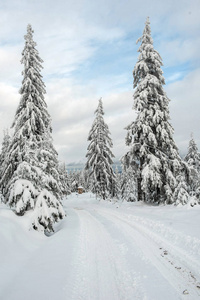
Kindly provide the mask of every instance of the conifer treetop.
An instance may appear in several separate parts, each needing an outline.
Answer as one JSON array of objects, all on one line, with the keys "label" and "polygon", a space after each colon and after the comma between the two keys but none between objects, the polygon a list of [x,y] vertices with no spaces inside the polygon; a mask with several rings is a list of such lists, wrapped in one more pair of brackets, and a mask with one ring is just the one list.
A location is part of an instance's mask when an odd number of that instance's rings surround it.
[{"label": "conifer treetop", "polygon": [[[153,46],[153,40],[151,36],[151,32],[150,23],[149,17],[147,17],[145,24],[145,28],[144,28],[142,37],[138,38],[137,42],[136,40],[136,45],[138,42],[142,42],[142,44],[152,44]],[[139,50],[138,51],[139,53]]]},{"label": "conifer treetop", "polygon": [[100,98],[98,104],[98,106],[94,113],[96,116],[93,123],[92,127],[89,133],[88,140],[90,141],[94,139],[96,140],[98,145],[102,144],[103,142],[104,146],[105,148],[107,143],[109,146],[110,147],[114,146],[113,145],[112,141],[109,135],[110,135],[110,132],[108,126],[105,122],[103,117],[104,113],[103,106],[102,98]]},{"label": "conifer treetop", "polygon": [[[138,84],[139,82],[147,76],[146,80],[143,84],[144,86],[147,85],[147,81],[152,80],[152,83],[156,83],[157,79],[158,80],[163,84],[165,84],[165,81],[163,75],[162,77],[163,71],[161,70],[161,66],[163,65],[161,56],[160,55],[154,48],[153,44],[153,40],[151,36],[151,31],[149,17],[148,17],[146,21],[145,26],[142,37],[139,38],[136,43],[141,42],[141,44],[138,50],[140,53],[138,60],[133,71],[134,83],[134,89]],[[157,85],[159,84],[157,81]]]},{"label": "conifer treetop", "polygon": [[[34,30],[33,30],[31,25],[29,24],[28,23],[27,29],[27,33],[24,37],[25,41],[25,45],[22,55],[21,63],[24,64],[24,71],[21,73],[24,75],[28,72],[30,67],[38,67],[34,70],[40,71],[43,68],[41,64],[43,61],[39,56],[38,50],[35,48],[37,45],[38,44],[34,41],[33,40],[33,36]],[[42,77],[41,74],[40,77]],[[45,92],[45,91],[46,90],[42,91]]]}]

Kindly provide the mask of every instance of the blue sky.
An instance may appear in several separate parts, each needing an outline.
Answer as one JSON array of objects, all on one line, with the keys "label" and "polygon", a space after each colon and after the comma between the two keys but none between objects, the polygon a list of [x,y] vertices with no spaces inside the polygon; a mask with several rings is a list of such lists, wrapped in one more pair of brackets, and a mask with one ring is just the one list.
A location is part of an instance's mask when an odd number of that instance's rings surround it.
[{"label": "blue sky", "polygon": [[59,158],[66,163],[84,161],[88,144],[87,139],[94,117],[94,112],[98,103],[98,99],[102,97],[105,114],[105,120],[109,127],[114,146],[112,151],[118,160],[127,150],[125,143],[126,130],[123,129],[134,119],[135,115],[132,109],[133,103],[133,81],[132,72],[138,56],[136,41],[142,34],[146,17],[150,17],[151,26],[155,49],[159,52],[163,60],[163,69],[166,82],[165,90],[171,100],[170,105],[171,121],[175,131],[174,138],[182,155],[186,153],[191,132],[193,132],[198,146],[200,147],[200,90],[199,86],[200,78],[200,18],[200,0],[171,0],[167,1],[155,0],[127,1],[101,0],[94,1],[90,0],[56,0],[29,1],[7,0],[0,3],[0,124],[0,141],[3,136],[3,130],[11,126],[20,97],[18,93],[22,79],[21,72],[24,67],[20,64],[27,24],[31,24],[34,30],[34,39],[41,57],[44,61],[42,74],[47,89],[46,100],[52,120],[54,144],[59,154]]}]

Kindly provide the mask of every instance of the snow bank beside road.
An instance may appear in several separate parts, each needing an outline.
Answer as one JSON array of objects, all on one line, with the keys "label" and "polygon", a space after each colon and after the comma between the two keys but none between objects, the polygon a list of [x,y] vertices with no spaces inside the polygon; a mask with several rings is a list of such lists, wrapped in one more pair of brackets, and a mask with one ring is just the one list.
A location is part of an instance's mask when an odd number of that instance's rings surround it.
[{"label": "snow bank beside road", "polygon": [[90,193],[80,195],[72,194],[63,203],[68,216],[56,226],[56,233],[48,238],[33,230],[29,230],[29,216],[18,217],[2,203],[0,211],[0,263],[1,267],[0,278],[0,298],[6,300],[36,299],[41,300],[45,298],[64,300],[113,300],[146,299],[151,300],[160,299],[165,300],[190,299],[194,300],[200,298],[200,268],[199,264],[200,258],[200,206],[189,209],[182,207],[164,206],[154,207],[140,203],[125,203],[119,204],[98,200]]}]

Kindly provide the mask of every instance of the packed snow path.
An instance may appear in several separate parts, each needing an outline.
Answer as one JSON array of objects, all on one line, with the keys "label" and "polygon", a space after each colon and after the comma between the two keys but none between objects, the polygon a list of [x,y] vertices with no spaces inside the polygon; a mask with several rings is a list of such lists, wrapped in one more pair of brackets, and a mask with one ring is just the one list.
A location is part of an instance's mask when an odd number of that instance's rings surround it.
[{"label": "packed snow path", "polygon": [[103,201],[97,201],[91,194],[71,195],[63,202],[68,216],[56,228],[57,232],[51,237],[44,237],[34,231],[28,232],[24,230],[27,220],[14,216],[7,210],[1,210],[0,215],[1,244],[3,245],[0,255],[1,260],[0,289],[0,299],[9,300],[27,299],[32,300],[54,299],[65,300],[127,300],[144,299],[155,300],[200,299],[200,236],[199,232],[200,224],[200,208],[188,209],[184,208],[160,207],[152,207],[140,204],[114,204]]}]

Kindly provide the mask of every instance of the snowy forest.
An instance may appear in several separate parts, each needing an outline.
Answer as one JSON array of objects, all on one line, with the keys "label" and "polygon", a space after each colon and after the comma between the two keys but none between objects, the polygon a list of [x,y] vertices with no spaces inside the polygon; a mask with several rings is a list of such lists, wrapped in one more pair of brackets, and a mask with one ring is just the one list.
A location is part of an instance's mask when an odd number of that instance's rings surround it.
[{"label": "snowy forest", "polygon": [[9,0],[0,5],[0,63],[1,67],[0,90],[2,144],[0,150],[0,299],[5,300],[166,300],[199,300],[200,296],[200,156],[197,137],[199,120],[198,107],[200,70],[199,65],[199,2],[194,0],[188,2],[172,1],[139,1],[78,1],[15,1]]},{"label": "snowy forest", "polygon": [[173,137],[174,131],[170,122],[169,99],[164,89],[165,81],[162,69],[162,59],[159,53],[154,49],[149,18],[147,18],[142,36],[137,40],[139,56],[133,70],[133,109],[136,113],[136,117],[131,124],[127,124],[125,143],[129,148],[128,153],[122,153],[120,170],[113,168],[114,155],[112,151],[113,143],[110,130],[104,118],[103,98],[99,99],[97,107],[94,113],[94,120],[88,135],[88,144],[85,168],[80,171],[67,171],[64,162],[60,162],[55,148],[53,144],[51,120],[45,99],[45,86],[41,73],[43,61],[40,57],[33,36],[34,32],[31,25],[27,25],[27,32],[25,36],[25,44],[22,54],[21,62],[23,66],[23,78],[21,87],[19,92],[21,96],[10,131],[5,131],[1,149],[0,162],[0,179],[1,201],[9,207],[16,215],[23,216],[28,215],[31,221],[32,228],[47,234],[54,231],[54,224],[65,217],[66,213],[63,208],[62,200],[72,193],[78,193],[78,187],[82,188],[84,192],[91,192],[100,200],[105,200],[113,202],[144,202],[154,206],[163,204],[176,206],[181,205],[187,205],[194,206],[200,204],[200,154],[192,134],[189,142],[187,155],[183,157],[179,156],[179,151]]}]

